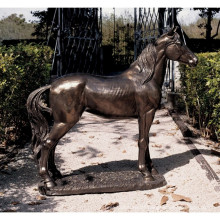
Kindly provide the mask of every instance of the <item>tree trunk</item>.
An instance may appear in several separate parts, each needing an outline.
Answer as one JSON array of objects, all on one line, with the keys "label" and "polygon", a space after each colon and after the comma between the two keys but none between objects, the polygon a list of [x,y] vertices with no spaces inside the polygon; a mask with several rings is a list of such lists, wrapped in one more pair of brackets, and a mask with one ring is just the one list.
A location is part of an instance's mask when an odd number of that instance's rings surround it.
[{"label": "tree trunk", "polygon": [[212,13],[211,8],[209,8],[207,14],[208,16],[207,17],[206,32],[206,40],[208,40],[208,42],[211,38],[211,33],[212,29],[211,25],[212,17]]}]

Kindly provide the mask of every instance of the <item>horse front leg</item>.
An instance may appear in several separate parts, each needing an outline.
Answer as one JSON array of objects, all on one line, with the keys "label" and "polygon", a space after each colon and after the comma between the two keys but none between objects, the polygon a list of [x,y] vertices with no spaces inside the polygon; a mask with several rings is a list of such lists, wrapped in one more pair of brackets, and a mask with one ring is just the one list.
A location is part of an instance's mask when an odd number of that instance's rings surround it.
[{"label": "horse front leg", "polygon": [[147,112],[146,117],[146,126],[145,130],[146,134],[146,139],[147,145],[145,155],[145,162],[147,166],[149,171],[150,171],[152,175],[157,175],[158,173],[156,169],[154,167],[150,156],[149,143],[149,133],[153,120],[155,116],[156,109],[152,109],[151,111]]},{"label": "horse front leg", "polygon": [[139,148],[138,165],[140,172],[142,172],[146,179],[150,180],[154,180],[151,173],[152,167],[153,167],[151,157],[150,159],[149,144],[149,131],[155,115],[155,109],[151,109],[151,110],[147,112],[140,116],[139,117],[139,139],[138,144]]}]

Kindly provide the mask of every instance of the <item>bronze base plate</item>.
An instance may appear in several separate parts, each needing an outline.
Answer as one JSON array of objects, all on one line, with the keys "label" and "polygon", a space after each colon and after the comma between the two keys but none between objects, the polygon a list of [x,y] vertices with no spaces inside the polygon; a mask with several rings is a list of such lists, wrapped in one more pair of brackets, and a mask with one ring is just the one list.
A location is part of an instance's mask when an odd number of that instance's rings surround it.
[{"label": "bronze base plate", "polygon": [[106,172],[82,174],[72,175],[64,177],[56,181],[57,186],[50,189],[48,189],[42,184],[39,185],[39,192],[44,195],[51,196],[56,196],[75,195],[84,194],[107,193],[120,192],[142,190],[147,190],[157,188],[163,186],[167,184],[165,179],[161,174],[153,175],[155,181],[147,181],[139,171],[118,171],[116,172]]}]

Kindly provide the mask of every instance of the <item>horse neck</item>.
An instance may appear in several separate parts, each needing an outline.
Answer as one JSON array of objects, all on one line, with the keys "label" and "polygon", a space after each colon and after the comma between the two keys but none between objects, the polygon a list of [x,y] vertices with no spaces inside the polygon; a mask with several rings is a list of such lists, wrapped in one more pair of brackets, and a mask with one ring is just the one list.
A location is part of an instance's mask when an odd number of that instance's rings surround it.
[{"label": "horse neck", "polygon": [[161,88],[162,86],[164,81],[166,66],[166,59],[164,51],[164,48],[160,48],[156,47],[156,51],[157,55],[155,66],[154,73],[152,80],[157,83]]},{"label": "horse neck", "polygon": [[[161,87],[162,87],[164,79],[166,67],[166,59],[164,51],[164,47],[156,47],[156,59],[154,68],[153,72],[154,71],[152,79],[153,80]],[[137,60],[131,64],[129,68],[122,73],[121,76],[124,77],[134,80],[145,80],[147,77],[148,79],[148,73],[149,75],[148,69],[144,70],[141,70]]]},{"label": "horse neck", "polygon": [[140,69],[141,68],[137,65],[137,61],[134,61],[130,66],[130,67],[123,72],[121,74],[122,77],[127,77],[125,78],[133,79],[138,73],[139,75]]}]

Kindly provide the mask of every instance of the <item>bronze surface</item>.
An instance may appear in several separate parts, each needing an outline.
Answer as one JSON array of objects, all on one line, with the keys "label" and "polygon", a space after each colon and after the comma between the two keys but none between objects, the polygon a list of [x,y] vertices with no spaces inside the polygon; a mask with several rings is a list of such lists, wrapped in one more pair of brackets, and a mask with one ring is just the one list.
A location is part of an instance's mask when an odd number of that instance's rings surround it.
[{"label": "bronze surface", "polygon": [[[135,62],[133,62],[128,69],[118,76],[106,77],[88,75],[75,73],[61,78],[57,80],[50,85],[40,88],[31,93],[27,101],[27,107],[32,128],[32,147],[39,166],[39,173],[46,187],[51,188],[56,185],[54,180],[62,176],[54,164],[54,154],[55,148],[58,142],[78,121],[86,108],[91,109],[100,114],[110,117],[138,117],[139,129],[139,136],[138,145],[139,149],[138,160],[138,168],[144,177],[146,181],[155,182],[154,176],[156,172],[151,161],[149,149],[149,131],[154,118],[155,112],[159,105],[161,100],[161,90],[164,79],[167,59],[179,61],[190,66],[196,66],[198,61],[197,58],[181,40],[174,27],[168,33],[164,34],[157,40],[155,44],[149,44],[142,52]],[[42,113],[45,111],[51,113],[54,121],[52,128],[49,129],[48,122]],[[42,102],[42,94],[49,89],[49,108]],[[52,176],[48,175],[50,170]]]}]

